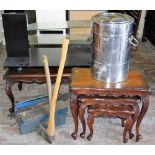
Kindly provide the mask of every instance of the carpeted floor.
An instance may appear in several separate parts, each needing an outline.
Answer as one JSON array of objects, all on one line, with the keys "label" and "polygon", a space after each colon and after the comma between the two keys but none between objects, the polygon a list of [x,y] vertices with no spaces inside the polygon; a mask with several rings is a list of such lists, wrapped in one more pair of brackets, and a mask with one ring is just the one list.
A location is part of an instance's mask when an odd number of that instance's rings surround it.
[{"label": "carpeted floor", "polygon": [[[143,138],[140,142],[135,142],[135,137],[133,140],[129,140],[128,145],[149,144],[155,144],[155,104],[154,106],[155,98],[155,47],[148,42],[140,43],[138,51],[132,51],[131,60],[131,68],[137,69],[143,71],[152,89],[153,93],[150,97],[150,104],[149,109],[142,123],[141,127],[141,131]],[[121,123],[119,119],[105,119],[101,118],[95,119],[94,128],[94,134],[93,139],[90,143],[86,138],[82,139],[78,136],[77,140],[73,140],[70,135],[73,130],[73,120],[70,112],[69,105],[69,100],[67,100],[68,107],[68,111],[66,125],[56,129],[55,138],[54,144],[61,144],[65,145],[72,144],[78,145],[79,144],[117,144],[115,145],[123,144],[122,139],[122,134],[123,128],[121,127]],[[48,144],[43,138],[38,136],[36,132],[24,135],[20,135],[19,133],[17,124],[11,127],[10,124],[14,123],[14,119],[10,120],[7,116],[8,114],[8,110],[10,106],[10,102],[5,93],[5,82],[2,77],[4,71],[2,66],[6,56],[5,50],[1,49],[0,52],[0,144],[15,144],[13,145],[20,144]],[[18,90],[17,85],[13,85],[13,90],[15,97],[15,101],[19,101],[30,98],[34,96],[42,95],[46,93],[46,84],[40,85],[34,84],[28,85],[24,84],[21,92]],[[61,85],[61,92],[68,92],[68,85]],[[81,127],[80,125],[79,131],[81,131]],[[88,129],[87,132],[88,135]]]}]

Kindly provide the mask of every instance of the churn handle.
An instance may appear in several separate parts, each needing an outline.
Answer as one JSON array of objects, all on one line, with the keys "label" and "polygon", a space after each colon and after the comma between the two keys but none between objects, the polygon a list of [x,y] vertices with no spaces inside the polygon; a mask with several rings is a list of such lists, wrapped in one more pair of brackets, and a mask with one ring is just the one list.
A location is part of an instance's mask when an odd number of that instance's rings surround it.
[{"label": "churn handle", "polygon": [[129,37],[129,40],[130,44],[136,47],[137,45],[138,47],[138,40],[132,35],[130,39]]}]

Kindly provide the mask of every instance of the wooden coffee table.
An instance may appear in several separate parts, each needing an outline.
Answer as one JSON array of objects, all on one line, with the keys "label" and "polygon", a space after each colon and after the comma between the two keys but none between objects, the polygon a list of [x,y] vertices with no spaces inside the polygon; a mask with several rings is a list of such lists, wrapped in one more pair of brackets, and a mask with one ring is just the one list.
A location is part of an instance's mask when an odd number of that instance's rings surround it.
[{"label": "wooden coffee table", "polygon": [[[21,71],[17,71],[17,69],[15,68],[8,68],[3,76],[3,79],[6,80],[6,84],[5,88],[7,96],[8,96],[11,101],[12,107],[9,109],[10,113],[14,113],[15,101],[14,96],[12,90],[12,86],[16,83],[18,83],[18,86],[19,90],[22,90],[22,83],[30,84],[34,83],[41,84],[46,83],[46,79],[44,70],[41,66],[40,68],[26,68]],[[62,78],[62,82],[65,83],[69,83],[70,79],[70,75],[71,69],[67,68],[66,67]],[[52,82],[54,82],[56,78],[57,74],[57,68],[53,68],[49,70],[52,74],[50,75],[51,77]]]},{"label": "wooden coffee table", "polygon": [[[50,69],[51,77],[54,80],[57,75],[57,71],[59,64],[61,53],[61,47],[57,48],[30,48],[30,57],[28,58],[24,58],[12,57],[6,58],[4,65],[4,68],[6,68],[6,71],[4,75],[3,74],[3,79],[6,80],[6,85],[5,87],[6,93],[11,101],[12,105],[11,109],[9,110],[12,114],[14,111],[14,106],[15,102],[13,93],[11,88],[13,84],[18,83],[18,86],[21,91],[22,85],[22,83],[30,83],[28,84],[35,83],[45,83],[46,81],[45,74],[42,61],[42,56],[45,55],[48,57]],[[91,55],[90,48],[89,46],[75,47],[70,46],[68,50],[65,66],[62,79],[65,81],[69,82],[70,75],[71,73],[71,69],[74,67],[89,67],[91,62]]]}]

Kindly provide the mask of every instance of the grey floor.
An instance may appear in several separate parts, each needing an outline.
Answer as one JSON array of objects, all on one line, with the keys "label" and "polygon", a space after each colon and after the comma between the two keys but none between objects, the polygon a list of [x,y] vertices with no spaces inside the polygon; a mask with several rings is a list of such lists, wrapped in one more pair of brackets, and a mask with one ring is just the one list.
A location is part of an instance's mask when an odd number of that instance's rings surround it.
[{"label": "grey floor", "polygon": [[[69,100],[65,101],[68,105],[68,112],[67,116],[66,125],[63,126],[56,129],[55,136],[55,140],[53,144],[61,144],[65,145],[72,144],[77,145],[84,144],[88,145],[89,144],[110,144],[123,145],[122,139],[122,135],[123,129],[120,123],[121,123],[119,119],[105,119],[101,118],[95,119],[94,128],[94,134],[93,138],[91,142],[87,141],[87,139],[82,139],[78,136],[77,140],[73,140],[70,135],[72,132],[74,127],[73,124],[73,120],[70,112],[69,105]],[[14,119],[10,120],[7,116],[8,114],[8,110],[10,106],[10,102],[8,98],[5,93],[5,82],[2,78],[4,71],[2,66],[6,56],[5,50],[1,48],[0,53],[0,144],[10,144],[17,145],[26,144],[24,145],[33,144],[31,145],[38,144],[48,144],[44,139],[36,134],[36,132],[24,135],[19,135],[18,125],[10,126],[10,124],[14,123]],[[144,43],[141,43],[137,52],[132,54],[132,67],[141,70],[143,70],[149,83],[154,91],[155,80],[153,75],[155,68],[154,66],[155,56],[154,46],[153,46],[148,42]],[[149,109],[142,123],[141,128],[141,132],[143,139],[139,142],[135,142],[135,138],[127,143],[127,145],[151,144],[155,144],[155,104],[154,106],[155,98],[154,93],[150,98],[150,104]],[[30,98],[34,96],[42,95],[46,93],[46,84],[40,85],[35,84],[29,85],[23,84],[23,90],[19,91],[16,84],[13,87],[13,91],[15,95],[15,101],[19,101]],[[61,92],[68,92],[68,85],[61,85]],[[152,59],[153,63],[149,64],[146,60],[150,60],[150,52],[154,57]],[[146,68],[141,65],[142,64],[146,66],[144,63],[148,63]],[[148,67],[150,65],[153,69],[153,70]],[[79,132],[82,130],[80,125]],[[133,131],[135,134],[135,127]],[[145,59],[142,59],[144,55]],[[146,62],[140,62],[144,60]],[[88,135],[88,129],[87,132]]]}]

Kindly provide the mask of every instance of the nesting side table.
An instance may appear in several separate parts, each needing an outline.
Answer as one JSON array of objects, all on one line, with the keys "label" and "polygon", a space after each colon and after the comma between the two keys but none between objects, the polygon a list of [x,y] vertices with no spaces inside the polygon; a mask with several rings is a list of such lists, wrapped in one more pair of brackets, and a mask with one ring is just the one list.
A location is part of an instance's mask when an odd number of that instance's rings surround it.
[{"label": "nesting side table", "polygon": [[79,112],[78,97],[80,97],[80,95],[91,96],[104,96],[102,97],[108,96],[119,97],[123,96],[128,97],[139,97],[141,100],[142,107],[137,121],[136,128],[137,133],[138,133],[136,137],[136,141],[139,141],[142,137],[139,130],[140,130],[140,126],[143,119],[148,109],[149,103],[149,94],[151,94],[151,90],[148,85],[147,81],[145,80],[144,75],[140,71],[134,70],[129,71],[128,78],[126,81],[118,83],[106,83],[97,81],[91,77],[91,69],[89,68],[75,68],[73,69],[72,70],[71,77],[70,92],[71,94],[70,107],[74,122],[75,128],[73,134],[72,132],[72,136],[75,140],[77,138],[78,126],[78,118]]}]

